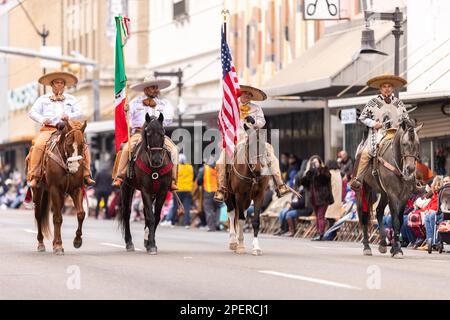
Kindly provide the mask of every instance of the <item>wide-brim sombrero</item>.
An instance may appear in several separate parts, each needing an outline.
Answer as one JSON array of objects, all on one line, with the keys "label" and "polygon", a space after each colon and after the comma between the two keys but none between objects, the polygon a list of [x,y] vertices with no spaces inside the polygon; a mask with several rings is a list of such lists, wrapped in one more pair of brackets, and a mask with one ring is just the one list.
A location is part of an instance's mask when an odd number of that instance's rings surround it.
[{"label": "wide-brim sombrero", "polygon": [[171,81],[166,79],[158,79],[154,77],[146,77],[143,82],[130,86],[130,89],[140,92],[144,91],[145,88],[153,86],[157,86],[160,90],[167,88],[171,85]]},{"label": "wide-brim sombrero", "polygon": [[367,82],[367,86],[372,87],[370,88],[380,89],[381,85],[388,83],[392,85],[395,88],[400,88],[406,85],[407,81],[403,78],[398,76],[392,75],[387,74],[387,75],[378,76],[371,79]]},{"label": "wide-brim sombrero", "polygon": [[76,85],[78,82],[78,80],[76,76],[70,73],[66,72],[53,72],[46,74],[39,78],[39,83],[43,85],[50,86],[51,86],[52,82],[52,81],[56,80],[61,79],[65,81],[65,85],[68,87]]},{"label": "wide-brim sombrero", "polygon": [[240,88],[241,92],[247,92],[251,94],[252,96],[251,100],[256,101],[263,101],[267,99],[267,95],[261,90],[257,88],[250,86],[245,85],[241,85]]}]

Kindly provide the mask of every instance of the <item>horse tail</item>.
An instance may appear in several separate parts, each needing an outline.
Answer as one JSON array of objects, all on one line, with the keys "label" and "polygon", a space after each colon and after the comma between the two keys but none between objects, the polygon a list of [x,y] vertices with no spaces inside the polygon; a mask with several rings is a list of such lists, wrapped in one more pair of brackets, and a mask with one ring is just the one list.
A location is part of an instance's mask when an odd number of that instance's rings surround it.
[{"label": "horse tail", "polygon": [[45,238],[50,239],[51,235],[52,235],[50,227],[49,219],[50,215],[49,192],[47,190],[43,190],[42,193],[40,204],[39,217],[38,222],[41,228],[42,233]]}]

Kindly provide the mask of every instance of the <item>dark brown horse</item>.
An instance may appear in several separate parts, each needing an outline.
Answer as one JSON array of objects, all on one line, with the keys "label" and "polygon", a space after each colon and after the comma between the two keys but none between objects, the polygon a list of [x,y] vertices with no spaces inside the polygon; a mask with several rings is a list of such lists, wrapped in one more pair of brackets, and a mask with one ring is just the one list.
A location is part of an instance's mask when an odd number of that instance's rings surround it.
[{"label": "dark brown horse", "polygon": [[365,175],[362,191],[357,194],[358,211],[359,219],[363,232],[364,255],[373,255],[369,245],[368,230],[372,208],[376,200],[375,194],[382,194],[376,210],[381,240],[379,246],[379,252],[383,254],[387,252],[386,234],[383,223],[384,210],[388,204],[393,223],[394,234],[391,252],[392,257],[399,258],[403,256],[399,240],[400,232],[403,222],[403,213],[409,198],[416,189],[416,180],[415,178],[416,162],[419,156],[419,140],[418,133],[421,129],[423,125],[416,127],[415,122],[411,120],[404,119],[396,132],[391,144],[387,148],[380,146],[378,153],[377,175],[373,176],[373,161],[369,166]]},{"label": "dark brown horse", "polygon": [[82,123],[78,121],[69,121],[58,124],[58,131],[55,133],[47,146],[43,161],[44,175],[44,179],[33,191],[33,199],[35,206],[35,218],[37,223],[38,233],[37,237],[38,243],[38,252],[45,252],[44,235],[49,238],[50,234],[49,219],[50,205],[53,215],[54,232],[53,247],[53,252],[57,255],[64,255],[64,250],[61,237],[62,211],[66,195],[69,195],[72,199],[77,212],[78,226],[73,244],[78,250],[82,245],[82,225],[85,217],[85,213],[82,206],[84,181],[83,176],[83,151],[86,146],[84,136],[84,131],[86,127],[86,121]]},{"label": "dark brown horse", "polygon": [[[260,225],[260,216],[264,198],[264,194],[269,182],[270,175],[263,174],[263,168],[266,164],[267,160],[267,151],[265,142],[260,143],[260,137],[259,130],[252,130],[245,142],[237,145],[233,162],[228,169],[228,196],[226,200],[228,211],[230,230],[230,237],[229,248],[239,254],[245,253],[244,238],[243,231],[246,217],[245,212],[249,207],[253,199],[254,210],[252,218],[252,223],[254,235],[252,254],[258,256],[263,253],[259,245],[258,236]],[[238,238],[235,237],[238,232]]]},{"label": "dark brown horse", "polygon": [[135,251],[130,230],[130,225],[131,205],[134,193],[136,189],[141,191],[144,206],[145,222],[145,228],[149,238],[144,240],[144,244],[149,254],[157,255],[157,248],[155,238],[156,229],[160,221],[160,216],[171,182],[171,175],[173,164],[171,160],[170,152],[164,147],[165,133],[163,126],[164,117],[161,112],[159,118],[151,117],[147,114],[145,123],[142,129],[142,142],[137,145],[133,154],[133,158],[129,166],[127,176],[121,188],[121,207],[118,215],[118,219],[123,232],[127,251]]}]

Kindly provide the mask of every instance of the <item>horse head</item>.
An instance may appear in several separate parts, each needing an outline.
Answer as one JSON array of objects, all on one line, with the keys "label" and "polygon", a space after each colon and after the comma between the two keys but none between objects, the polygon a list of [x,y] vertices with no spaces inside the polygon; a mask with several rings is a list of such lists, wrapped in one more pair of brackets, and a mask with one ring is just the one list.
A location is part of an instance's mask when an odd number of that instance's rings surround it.
[{"label": "horse head", "polygon": [[399,133],[399,147],[401,158],[401,162],[403,178],[407,181],[415,180],[416,163],[419,159],[419,152],[420,142],[418,134],[422,128],[423,124],[416,126],[416,121],[409,119],[403,119],[400,126],[401,129]]},{"label": "horse head", "polygon": [[142,134],[142,139],[146,152],[149,156],[150,164],[153,167],[162,167],[164,160],[164,151],[165,131],[163,127],[164,116],[161,112],[158,118],[154,116],[146,115],[146,120],[143,127]]},{"label": "horse head", "polygon": [[66,160],[68,168],[70,173],[74,174],[79,170],[80,166],[80,162],[83,158],[83,150],[85,145],[84,132],[87,125],[86,121],[82,122],[75,120],[65,121],[57,125],[57,127],[61,134],[60,144],[62,144],[62,150]]}]

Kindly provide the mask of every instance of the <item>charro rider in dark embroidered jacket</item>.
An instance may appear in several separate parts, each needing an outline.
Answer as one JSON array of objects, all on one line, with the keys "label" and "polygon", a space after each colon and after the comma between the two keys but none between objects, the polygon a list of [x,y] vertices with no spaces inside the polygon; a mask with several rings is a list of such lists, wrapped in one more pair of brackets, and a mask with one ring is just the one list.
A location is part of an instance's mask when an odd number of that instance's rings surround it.
[{"label": "charro rider in dark embroidered jacket", "polygon": [[371,159],[376,156],[378,147],[384,139],[393,138],[387,133],[387,129],[397,129],[401,121],[405,118],[410,118],[402,101],[394,96],[393,92],[395,88],[400,88],[406,85],[407,81],[401,77],[390,75],[384,75],[370,79],[367,84],[370,87],[380,89],[380,94],[368,102],[360,116],[359,120],[369,128],[369,134],[367,143],[362,152],[358,167],[357,173],[350,183],[353,190],[359,190]]}]

